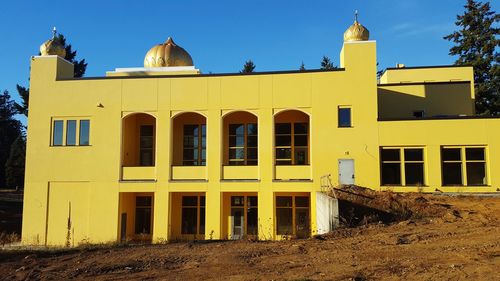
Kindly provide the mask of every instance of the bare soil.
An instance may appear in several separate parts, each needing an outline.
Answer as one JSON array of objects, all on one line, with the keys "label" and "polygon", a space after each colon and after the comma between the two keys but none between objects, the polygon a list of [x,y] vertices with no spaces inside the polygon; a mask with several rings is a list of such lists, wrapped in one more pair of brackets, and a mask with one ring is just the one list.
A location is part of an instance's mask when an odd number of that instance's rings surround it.
[{"label": "bare soil", "polygon": [[88,246],[75,249],[41,250],[0,250],[0,278],[4,280],[66,280],[70,279],[113,280],[500,280],[500,198],[464,196],[455,197],[417,194],[376,193],[359,188],[352,187],[344,191],[337,191],[336,195],[343,200],[342,220],[345,226],[331,233],[309,239],[272,242],[238,241],[213,241],[172,243],[160,245],[114,245]]}]

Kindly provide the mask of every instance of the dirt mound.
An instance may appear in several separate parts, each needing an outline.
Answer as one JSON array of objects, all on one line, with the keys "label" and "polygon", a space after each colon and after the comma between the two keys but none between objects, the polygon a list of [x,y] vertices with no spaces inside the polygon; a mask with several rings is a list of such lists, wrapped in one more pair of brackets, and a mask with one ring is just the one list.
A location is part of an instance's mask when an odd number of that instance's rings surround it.
[{"label": "dirt mound", "polygon": [[[357,202],[363,206],[407,220],[386,223],[368,223],[355,227],[338,228],[331,236],[309,239],[281,241],[217,241],[172,243],[161,245],[88,246],[74,249],[42,250],[0,250],[0,279],[5,280],[231,280],[500,280],[500,243],[498,234],[500,230],[500,198],[457,197],[437,196],[417,193],[409,194],[379,193],[354,187],[345,190],[357,194],[351,199],[337,193],[346,202]],[[359,199],[359,193],[369,198]]]},{"label": "dirt mound", "polygon": [[460,217],[460,212],[452,207],[451,205],[440,202],[432,195],[416,193],[396,193],[389,191],[379,192],[366,188],[358,186],[344,186],[332,190],[330,195],[339,198],[340,220],[342,225],[348,227],[354,227],[371,223],[381,223],[388,224],[400,221],[436,218],[444,217],[448,215],[455,217]]}]

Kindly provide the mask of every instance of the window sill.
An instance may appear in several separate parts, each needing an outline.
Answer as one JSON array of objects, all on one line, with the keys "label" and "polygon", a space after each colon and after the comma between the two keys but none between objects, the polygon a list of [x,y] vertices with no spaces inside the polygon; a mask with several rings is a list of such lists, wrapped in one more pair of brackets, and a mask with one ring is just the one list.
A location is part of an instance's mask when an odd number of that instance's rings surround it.
[{"label": "window sill", "polygon": [[49,145],[49,147],[90,147],[93,145]]}]

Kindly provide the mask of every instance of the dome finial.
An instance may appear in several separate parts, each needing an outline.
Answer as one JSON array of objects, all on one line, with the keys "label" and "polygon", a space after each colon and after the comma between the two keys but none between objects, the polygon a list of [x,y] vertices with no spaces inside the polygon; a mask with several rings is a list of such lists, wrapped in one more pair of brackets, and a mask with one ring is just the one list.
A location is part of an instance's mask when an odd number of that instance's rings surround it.
[{"label": "dome finial", "polygon": [[361,41],[365,41],[369,40],[369,32],[367,28],[362,25],[358,22],[358,10],[355,10],[355,15],[354,24],[349,27],[344,34],[344,42]]},{"label": "dome finial", "polygon": [[187,66],[193,66],[193,61],[191,57],[188,52],[174,42],[172,38],[168,37],[165,43],[159,44],[151,48],[147,53],[144,60],[144,67],[164,67]]},{"label": "dome finial", "polygon": [[52,38],[44,42],[40,47],[40,53],[42,56],[46,56],[55,55],[65,58],[66,55],[66,51],[63,45],[57,40],[56,39],[57,31],[56,27],[53,27],[52,32]]}]

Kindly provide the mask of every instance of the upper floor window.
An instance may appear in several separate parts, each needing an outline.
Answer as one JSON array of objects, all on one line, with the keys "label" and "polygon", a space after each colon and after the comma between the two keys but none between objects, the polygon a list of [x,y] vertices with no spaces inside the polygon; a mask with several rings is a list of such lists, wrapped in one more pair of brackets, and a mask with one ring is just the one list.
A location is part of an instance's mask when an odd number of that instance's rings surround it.
[{"label": "upper floor window", "polygon": [[229,165],[257,165],[257,146],[258,148],[257,139],[257,123],[250,123],[246,124],[229,124]]},{"label": "upper floor window", "polygon": [[140,152],[139,150],[140,156],[140,166],[154,166],[154,125],[141,125],[140,128]]},{"label": "upper floor window", "polygon": [[351,107],[347,106],[339,106],[338,109],[338,127],[342,128],[347,127],[352,127],[352,118]]},{"label": "upper floor window", "polygon": [[486,158],[485,147],[441,147],[442,169],[442,185],[449,185],[480,186],[487,185],[486,162]]},{"label": "upper floor window", "polygon": [[308,165],[309,160],[308,156],[309,146],[309,128],[308,123],[276,123],[275,126],[276,165]]},{"label": "upper floor window", "polygon": [[90,120],[80,120],[79,140],[79,145],[82,146],[89,145],[89,138],[90,124]]},{"label": "upper floor window", "polygon": [[53,123],[53,138],[52,145],[55,146],[59,146],[63,145],[63,133],[64,121],[62,120],[55,120]]},{"label": "upper floor window", "polygon": [[53,120],[52,133],[52,146],[74,146],[78,145],[82,146],[89,145],[90,120],[86,119],[68,119],[64,120]]},{"label": "upper floor window", "polygon": [[381,185],[413,186],[421,186],[425,184],[424,171],[424,148],[391,148],[386,147],[380,149],[381,167]]},{"label": "upper floor window", "polygon": [[194,125],[184,125],[183,148],[183,166],[206,166],[206,124],[196,124]]}]

